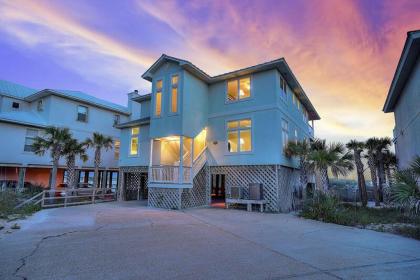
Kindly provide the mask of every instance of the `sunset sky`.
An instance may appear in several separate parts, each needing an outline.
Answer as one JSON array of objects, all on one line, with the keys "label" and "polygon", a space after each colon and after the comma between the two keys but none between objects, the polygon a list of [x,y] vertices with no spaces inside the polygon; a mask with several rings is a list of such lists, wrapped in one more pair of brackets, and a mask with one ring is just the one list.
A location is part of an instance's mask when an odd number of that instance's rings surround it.
[{"label": "sunset sky", "polygon": [[125,105],[128,91],[137,89],[142,93],[149,93],[150,83],[139,77],[162,53],[189,60],[209,74],[214,75],[282,57],[287,61],[323,120],[315,123],[316,136],[334,141],[346,141],[352,138],[364,139],[370,136],[391,136],[394,124],[392,115],[382,113],[382,107],[408,31],[420,28],[420,1],[345,1],[341,0],[271,1],[132,1],[97,0],[30,1],[0,0],[0,78],[36,88],[50,88],[79,90]]}]

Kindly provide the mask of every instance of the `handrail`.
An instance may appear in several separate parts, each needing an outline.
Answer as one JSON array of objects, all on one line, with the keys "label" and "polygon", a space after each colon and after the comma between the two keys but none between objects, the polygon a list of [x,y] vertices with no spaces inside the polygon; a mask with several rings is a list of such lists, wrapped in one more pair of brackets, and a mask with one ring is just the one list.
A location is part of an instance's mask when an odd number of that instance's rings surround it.
[{"label": "handrail", "polygon": [[[15,207],[18,208],[33,201],[38,198],[40,198],[33,203],[34,206],[40,203],[42,208],[53,207],[67,206],[84,204],[93,204],[97,202],[101,202],[110,201],[116,200],[116,193],[112,192],[112,188],[83,188],[79,189],[61,189],[45,190],[41,192],[27,200]],[[56,196],[56,193],[60,193],[60,196]],[[72,201],[72,200],[82,199],[79,201]],[[52,201],[52,204],[48,203]]]},{"label": "handrail", "polygon": [[[15,205],[15,209],[17,209],[23,206],[24,205],[25,205],[39,197],[42,196],[44,191],[41,192],[35,195],[21,203],[16,206]],[[39,203],[39,202],[38,200],[35,204],[34,202],[35,205]]]}]

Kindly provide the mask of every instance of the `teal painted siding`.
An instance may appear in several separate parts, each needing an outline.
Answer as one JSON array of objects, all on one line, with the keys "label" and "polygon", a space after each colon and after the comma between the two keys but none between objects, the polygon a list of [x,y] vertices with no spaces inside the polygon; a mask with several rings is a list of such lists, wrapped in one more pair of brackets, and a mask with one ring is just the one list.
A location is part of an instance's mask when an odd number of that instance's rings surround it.
[{"label": "teal painted siding", "polygon": [[137,156],[132,156],[129,154],[131,133],[131,128],[127,128],[121,129],[121,133],[120,140],[121,141],[120,150],[119,166],[149,166],[150,150],[150,137],[149,133],[150,127],[147,125],[140,126],[139,139],[139,147]]}]

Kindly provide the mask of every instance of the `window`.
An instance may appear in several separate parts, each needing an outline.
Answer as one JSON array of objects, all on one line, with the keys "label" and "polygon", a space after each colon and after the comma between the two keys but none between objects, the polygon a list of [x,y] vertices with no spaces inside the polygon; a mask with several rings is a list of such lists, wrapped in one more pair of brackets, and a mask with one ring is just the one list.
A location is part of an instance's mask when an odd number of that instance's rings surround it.
[{"label": "window", "polygon": [[251,132],[252,122],[250,119],[245,119],[243,120],[233,121],[229,121],[227,124],[228,151],[231,153],[244,152],[250,152],[252,149],[252,136]]},{"label": "window", "polygon": [[238,101],[239,100],[249,98],[251,95],[251,84],[250,77],[246,77],[244,78],[233,80],[231,80],[227,82],[227,101],[230,102]]},{"label": "window", "polygon": [[38,100],[37,106],[37,110],[39,111],[43,111],[43,100],[41,99],[42,100]]},{"label": "window", "polygon": [[286,97],[287,95],[287,84],[285,80],[281,75],[280,78],[280,87],[283,93],[283,97]]},{"label": "window", "polygon": [[78,108],[77,121],[83,122],[87,122],[88,116],[88,108],[85,106],[79,105]]},{"label": "window", "polygon": [[161,115],[162,107],[162,88],[163,84],[162,80],[158,80],[156,84],[156,88],[155,103],[155,114],[156,116],[160,116]]},{"label": "window", "polygon": [[296,96],[293,92],[292,96],[293,104],[296,104],[297,100]]},{"label": "window", "polygon": [[288,135],[288,122],[286,120],[282,120],[282,141],[283,149],[285,148],[289,140],[287,139],[289,138]]},{"label": "window", "polygon": [[13,102],[12,104],[12,108],[15,109],[19,109],[20,105],[21,104],[17,102]]},{"label": "window", "polygon": [[115,140],[114,143],[114,159],[117,160],[119,159],[120,151],[120,140]]},{"label": "window", "polygon": [[295,142],[297,145],[298,141],[298,132],[296,128],[294,131]]},{"label": "window", "polygon": [[114,126],[119,124],[120,120],[120,115],[116,115],[118,114],[114,115],[113,124]]},{"label": "window", "polygon": [[26,152],[33,152],[34,150],[33,144],[35,140],[35,139],[38,135],[38,130],[34,129],[27,129],[26,132],[24,150]]},{"label": "window", "polygon": [[139,131],[139,127],[135,127],[131,128],[130,148],[130,155],[133,156],[137,156],[138,154],[138,141]]},{"label": "window", "polygon": [[178,79],[179,81],[178,75],[174,75],[171,79],[171,111],[172,113],[176,113],[177,112],[178,102]]}]

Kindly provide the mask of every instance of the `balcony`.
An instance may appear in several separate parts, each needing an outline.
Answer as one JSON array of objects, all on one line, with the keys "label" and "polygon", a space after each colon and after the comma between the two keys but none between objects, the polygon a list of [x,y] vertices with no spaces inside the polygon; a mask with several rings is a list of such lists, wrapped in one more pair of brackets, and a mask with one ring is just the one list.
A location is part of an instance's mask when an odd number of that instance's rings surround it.
[{"label": "balcony", "polygon": [[205,129],[194,138],[191,138],[183,136],[173,136],[155,139],[152,140],[151,153],[151,164],[149,168],[149,183],[153,183],[162,185],[167,184],[168,188],[171,184],[173,185],[186,184],[191,185],[195,175],[197,174],[206,161],[205,151],[206,149],[206,131]]}]

